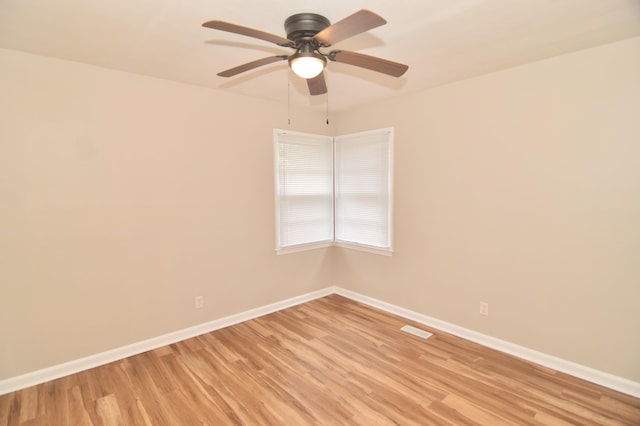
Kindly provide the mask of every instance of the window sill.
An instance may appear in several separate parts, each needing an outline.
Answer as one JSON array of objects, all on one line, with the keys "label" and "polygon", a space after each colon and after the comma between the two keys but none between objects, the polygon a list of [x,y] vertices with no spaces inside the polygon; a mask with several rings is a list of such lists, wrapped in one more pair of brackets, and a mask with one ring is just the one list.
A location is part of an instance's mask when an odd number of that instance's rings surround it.
[{"label": "window sill", "polygon": [[317,249],[322,248],[330,247],[333,245],[333,241],[323,241],[321,242],[316,242],[305,244],[301,244],[293,246],[290,246],[282,248],[276,248],[276,255],[282,255],[299,252]]},{"label": "window sill", "polygon": [[393,250],[390,248],[383,248],[354,243],[350,242],[340,241],[333,241],[332,246],[349,249],[380,255],[387,256],[393,256]]},{"label": "window sill", "polygon": [[322,242],[318,242],[293,246],[277,249],[276,250],[276,255],[284,255],[292,253],[307,251],[322,248],[333,247],[337,247],[360,251],[385,256],[393,256],[393,250],[389,248],[383,248],[342,241],[324,241]]}]

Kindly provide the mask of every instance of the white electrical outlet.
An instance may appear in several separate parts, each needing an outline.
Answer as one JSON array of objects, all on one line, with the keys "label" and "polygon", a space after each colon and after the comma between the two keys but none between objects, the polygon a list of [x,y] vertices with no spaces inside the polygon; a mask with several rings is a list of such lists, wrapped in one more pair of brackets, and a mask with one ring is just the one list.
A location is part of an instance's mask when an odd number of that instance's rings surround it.
[{"label": "white electrical outlet", "polygon": [[196,296],[195,299],[195,307],[196,309],[200,309],[203,308],[204,300],[203,301],[203,296]]},{"label": "white electrical outlet", "polygon": [[480,314],[483,315],[488,316],[489,314],[489,304],[486,302],[480,302]]}]

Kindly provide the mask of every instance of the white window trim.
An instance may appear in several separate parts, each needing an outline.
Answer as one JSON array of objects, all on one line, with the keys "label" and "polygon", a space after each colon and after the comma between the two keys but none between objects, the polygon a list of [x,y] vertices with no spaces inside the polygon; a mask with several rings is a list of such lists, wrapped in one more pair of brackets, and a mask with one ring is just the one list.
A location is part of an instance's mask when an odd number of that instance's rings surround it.
[{"label": "white window trim", "polygon": [[[389,133],[389,201],[390,201],[388,226],[389,236],[389,247],[382,247],[374,246],[348,241],[343,241],[335,238],[335,170],[334,174],[334,246],[346,248],[382,255],[389,256],[393,256],[394,238],[393,240],[394,208],[394,127],[391,127],[377,129],[337,136],[334,137],[334,146],[338,138],[365,136],[370,134]],[[334,169],[335,167],[335,154],[336,150],[334,147]]]},{"label": "white window trim", "polygon": [[[280,210],[280,204],[278,196],[279,178],[279,172],[276,168],[274,175],[274,191],[275,213],[276,225],[275,230],[276,254],[284,254],[321,248],[330,246],[334,239],[325,240],[293,245],[282,247],[281,245]],[[273,129],[273,145],[274,165],[278,165],[279,153],[278,145],[279,141],[279,134],[297,135],[303,137],[308,137],[320,139],[325,138],[329,140],[331,144],[331,156],[333,156],[333,136],[306,133],[281,129]],[[331,209],[335,210],[335,204],[332,196],[332,204]],[[331,233],[335,236],[335,232],[332,225]]]},{"label": "white window trim", "polygon": [[[389,239],[390,247],[383,247],[371,246],[348,241],[335,240],[335,194],[333,203],[334,215],[334,239],[309,243],[295,245],[284,247],[279,247],[280,233],[280,221],[276,219],[276,255],[282,255],[306,251],[323,248],[336,247],[350,249],[385,256],[393,256],[394,251],[393,249],[394,197],[394,127],[389,127],[372,130],[339,136],[330,136],[334,145],[336,137],[361,136],[388,131],[390,148],[389,159],[389,190],[390,194],[389,227]],[[277,164],[278,158],[277,135],[282,132],[295,135],[310,136],[324,136],[281,129],[273,129],[274,140],[274,164]],[[275,203],[275,210],[276,218],[280,216],[279,205],[276,191],[274,191],[276,196]],[[274,173],[276,189],[278,184],[278,174]],[[334,172],[334,192],[335,190],[335,170]],[[335,148],[333,151],[335,165]]]}]

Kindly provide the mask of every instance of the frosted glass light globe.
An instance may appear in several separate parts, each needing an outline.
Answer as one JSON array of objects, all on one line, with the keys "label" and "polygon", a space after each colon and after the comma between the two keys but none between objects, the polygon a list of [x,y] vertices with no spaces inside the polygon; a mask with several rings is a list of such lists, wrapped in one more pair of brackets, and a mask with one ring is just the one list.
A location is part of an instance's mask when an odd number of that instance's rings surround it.
[{"label": "frosted glass light globe", "polygon": [[325,62],[319,58],[314,56],[300,56],[302,57],[295,58],[291,61],[290,65],[294,73],[302,78],[307,79],[313,78],[317,76],[321,73],[324,68]]}]

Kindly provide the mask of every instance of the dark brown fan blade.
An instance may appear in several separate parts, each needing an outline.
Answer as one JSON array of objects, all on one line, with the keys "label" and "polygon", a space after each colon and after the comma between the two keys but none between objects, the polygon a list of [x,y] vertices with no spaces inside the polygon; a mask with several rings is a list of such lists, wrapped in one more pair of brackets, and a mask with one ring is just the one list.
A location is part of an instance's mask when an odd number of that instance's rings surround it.
[{"label": "dark brown fan blade", "polygon": [[409,66],[376,57],[353,52],[336,50],[329,53],[329,58],[334,61],[368,69],[374,71],[397,77],[402,76],[408,69]]},{"label": "dark brown fan blade", "polygon": [[330,46],[338,42],[366,31],[379,26],[386,24],[386,20],[380,16],[366,9],[363,9],[343,19],[324,29],[314,36],[314,39],[326,46]]},{"label": "dark brown fan blade", "polygon": [[246,71],[265,65],[275,62],[288,59],[289,56],[283,55],[268,57],[253,61],[221,72],[216,75],[224,77],[231,77]]},{"label": "dark brown fan blade", "polygon": [[309,89],[310,95],[321,95],[327,93],[327,88],[323,71],[317,76],[307,80],[308,87]]},{"label": "dark brown fan blade", "polygon": [[267,41],[274,43],[281,46],[292,46],[293,42],[283,37],[269,33],[254,29],[216,20],[212,20],[202,24],[203,27],[234,33]]}]

